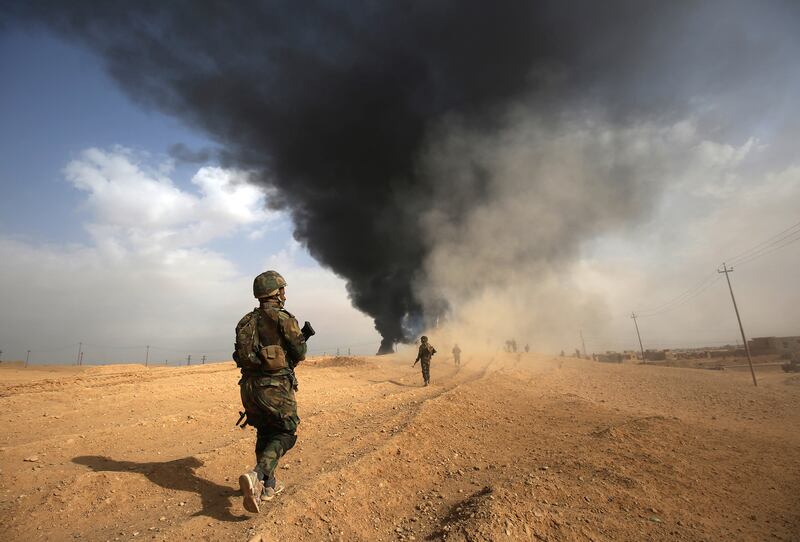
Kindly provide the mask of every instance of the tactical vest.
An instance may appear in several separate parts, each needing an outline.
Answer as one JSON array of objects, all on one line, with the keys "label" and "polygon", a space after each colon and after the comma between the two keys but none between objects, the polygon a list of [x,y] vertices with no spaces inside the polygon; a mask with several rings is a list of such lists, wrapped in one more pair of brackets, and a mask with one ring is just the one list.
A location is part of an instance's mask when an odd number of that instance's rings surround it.
[{"label": "tactical vest", "polygon": [[420,346],[419,356],[421,360],[429,361],[432,357],[432,356],[436,351],[430,343],[427,343]]},{"label": "tactical vest", "polygon": [[288,368],[285,352],[282,343],[278,313],[279,309],[275,309],[271,308],[257,308],[243,318],[237,327],[234,359],[239,367],[245,372],[276,373]]}]

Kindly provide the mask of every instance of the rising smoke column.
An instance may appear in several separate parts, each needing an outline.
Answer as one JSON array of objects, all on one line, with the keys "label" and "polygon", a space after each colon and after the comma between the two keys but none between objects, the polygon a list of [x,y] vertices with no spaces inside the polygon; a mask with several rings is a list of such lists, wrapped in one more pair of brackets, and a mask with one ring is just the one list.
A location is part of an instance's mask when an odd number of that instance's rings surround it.
[{"label": "rising smoke column", "polygon": [[[713,20],[718,2],[707,3],[702,14],[687,3],[626,1],[609,4],[596,2],[484,2],[473,0],[421,2],[231,2],[187,1],[162,2],[30,2],[7,9],[7,16],[42,22],[71,39],[78,40],[102,56],[111,75],[136,102],[177,116],[208,133],[222,147],[224,157],[239,167],[257,171],[258,181],[275,189],[270,205],[290,211],[297,239],[307,247],[314,258],[346,279],[353,305],[373,317],[385,352],[448,313],[448,301],[434,289],[419,287],[427,280],[425,266],[438,240],[426,227],[432,212],[450,218],[455,225],[491,198],[492,173],[466,155],[459,158],[471,172],[459,183],[443,183],[419,157],[436,144],[433,134],[452,119],[465,131],[487,137],[506,129],[498,119],[522,102],[530,117],[589,106],[601,107],[612,123],[640,115],[677,116],[688,104],[684,81],[696,76],[708,92],[728,85],[734,76],[718,65],[714,86],[703,75],[705,50],[678,31]],[[591,213],[577,231],[592,235]],[[739,48],[731,47],[725,58],[738,54]],[[737,11],[728,2],[726,13]]]}]

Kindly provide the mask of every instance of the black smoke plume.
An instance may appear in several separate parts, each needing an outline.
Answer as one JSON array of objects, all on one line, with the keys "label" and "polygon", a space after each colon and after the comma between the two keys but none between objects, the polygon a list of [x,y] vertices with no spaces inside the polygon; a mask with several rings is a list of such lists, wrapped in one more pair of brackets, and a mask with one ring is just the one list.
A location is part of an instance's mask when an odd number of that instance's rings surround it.
[{"label": "black smoke plume", "polygon": [[518,101],[541,113],[600,104],[610,117],[678,114],[692,90],[683,85],[702,85],[704,93],[723,89],[739,76],[730,61],[743,49],[736,33],[705,48],[696,36],[721,34],[713,23],[742,7],[733,2],[667,2],[485,1],[475,0],[403,2],[277,1],[86,1],[24,2],[6,10],[6,16],[40,22],[101,54],[111,75],[135,101],[177,116],[209,134],[237,166],[259,171],[260,182],[277,188],[271,206],[290,210],[297,237],[318,261],[346,279],[354,306],[372,316],[383,339],[380,352],[391,351],[395,343],[414,339],[411,334],[447,315],[445,300],[419,300],[415,292],[431,242],[421,229],[419,218],[434,206],[453,217],[482,202],[481,174],[451,198],[430,198],[437,180],[425,174],[418,161],[433,128],[450,118],[471,129],[491,134],[499,114]]}]

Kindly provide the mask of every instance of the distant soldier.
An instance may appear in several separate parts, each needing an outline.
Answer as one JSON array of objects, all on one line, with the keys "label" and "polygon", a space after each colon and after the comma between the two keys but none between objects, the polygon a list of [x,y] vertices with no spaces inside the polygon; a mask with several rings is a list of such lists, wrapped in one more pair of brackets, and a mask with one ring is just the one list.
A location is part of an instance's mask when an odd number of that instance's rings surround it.
[{"label": "distant soldier", "polygon": [[452,352],[454,360],[455,365],[460,366],[460,358],[461,350],[458,345],[459,344],[455,344],[452,350]]},{"label": "distant soldier", "polygon": [[424,385],[428,387],[430,380],[430,364],[432,356],[436,353],[435,349],[428,341],[428,337],[423,335],[420,339],[420,344],[417,357],[413,365],[416,365],[417,362],[421,362],[422,373],[424,381]]},{"label": "distant soldier", "polygon": [[255,277],[253,288],[254,295],[259,301],[259,307],[244,316],[237,326],[234,359],[242,374],[239,384],[245,419],[244,424],[254,426],[257,431],[255,451],[257,465],[253,470],[241,475],[239,481],[245,510],[255,513],[260,511],[260,502],[270,500],[285,487],[275,479],[275,472],[280,458],[293,447],[296,441],[296,430],[299,423],[295,395],[297,384],[294,369],[305,357],[307,349],[306,341],[315,332],[307,321],[301,330],[293,315],[284,309],[286,281],[276,271],[268,271]]},{"label": "distant soldier", "polygon": [[526,343],[525,348],[524,346],[525,353],[529,353],[530,349],[529,344]]}]

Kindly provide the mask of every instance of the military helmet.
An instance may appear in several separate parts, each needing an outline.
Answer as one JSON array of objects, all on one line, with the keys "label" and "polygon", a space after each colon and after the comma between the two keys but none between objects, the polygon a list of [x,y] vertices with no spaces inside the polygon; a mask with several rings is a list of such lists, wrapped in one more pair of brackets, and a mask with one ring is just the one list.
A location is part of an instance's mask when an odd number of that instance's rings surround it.
[{"label": "military helmet", "polygon": [[253,288],[254,297],[261,298],[270,297],[277,294],[280,288],[284,288],[287,284],[284,278],[277,272],[273,270],[269,270],[259,275],[254,279]]},{"label": "military helmet", "polygon": [[423,335],[423,337],[422,335],[420,339],[421,341],[422,342],[426,342],[428,341],[428,337]]}]

